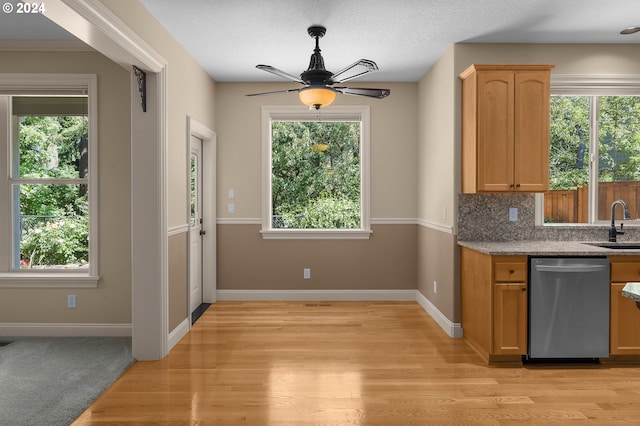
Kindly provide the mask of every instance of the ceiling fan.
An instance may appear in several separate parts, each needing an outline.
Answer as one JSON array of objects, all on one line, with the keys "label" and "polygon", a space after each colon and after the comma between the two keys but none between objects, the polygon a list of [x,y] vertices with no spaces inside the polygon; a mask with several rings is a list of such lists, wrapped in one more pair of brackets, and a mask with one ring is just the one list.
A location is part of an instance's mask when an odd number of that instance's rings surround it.
[{"label": "ceiling fan", "polygon": [[298,92],[301,101],[311,108],[319,109],[332,103],[337,93],[382,99],[390,94],[390,89],[360,88],[354,88],[339,86],[333,86],[356,78],[368,73],[378,70],[377,64],[373,61],[366,59],[361,59],[334,74],[326,69],[319,45],[319,39],[325,35],[327,29],[322,26],[312,26],[307,29],[309,35],[315,39],[315,48],[310,60],[309,67],[297,77],[269,65],[257,65],[256,68],[304,85],[304,87],[293,89],[251,94],[246,96],[257,96],[286,93]]}]

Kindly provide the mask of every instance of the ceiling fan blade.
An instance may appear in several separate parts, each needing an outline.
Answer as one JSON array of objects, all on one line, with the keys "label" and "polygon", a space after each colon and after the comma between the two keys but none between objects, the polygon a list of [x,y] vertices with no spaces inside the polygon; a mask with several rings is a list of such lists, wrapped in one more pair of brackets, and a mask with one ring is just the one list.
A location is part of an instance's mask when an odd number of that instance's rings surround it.
[{"label": "ceiling fan blade", "polygon": [[391,90],[387,89],[361,88],[336,87],[332,87],[335,91],[343,94],[352,95],[363,96],[381,99],[389,95]]},{"label": "ceiling fan blade", "polygon": [[244,95],[247,96],[251,96],[249,97],[277,94],[281,94],[295,92],[299,92],[300,89],[290,89],[286,90],[281,90],[277,91],[265,92],[250,94]]},{"label": "ceiling fan blade", "polygon": [[256,68],[285,78],[299,83],[304,84],[304,82],[298,77],[292,75],[276,68],[268,65],[257,65]]},{"label": "ceiling fan blade", "polygon": [[332,76],[332,80],[336,83],[340,83],[351,80],[358,77],[371,72],[379,70],[377,64],[373,61],[365,59],[361,59],[343,69],[336,73]]}]

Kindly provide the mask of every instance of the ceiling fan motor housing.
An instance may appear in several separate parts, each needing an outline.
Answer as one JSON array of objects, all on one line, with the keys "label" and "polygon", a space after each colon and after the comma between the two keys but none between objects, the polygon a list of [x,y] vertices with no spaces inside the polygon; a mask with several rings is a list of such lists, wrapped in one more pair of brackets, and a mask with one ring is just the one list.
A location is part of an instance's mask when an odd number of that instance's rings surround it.
[{"label": "ceiling fan motor housing", "polygon": [[322,26],[312,26],[308,28],[308,33],[316,42],[314,52],[311,56],[308,69],[300,74],[301,79],[308,85],[316,86],[317,85],[329,85],[333,83],[332,77],[333,73],[325,69],[324,60],[321,54],[321,50],[319,47],[319,38],[323,37],[326,33],[326,28]]}]

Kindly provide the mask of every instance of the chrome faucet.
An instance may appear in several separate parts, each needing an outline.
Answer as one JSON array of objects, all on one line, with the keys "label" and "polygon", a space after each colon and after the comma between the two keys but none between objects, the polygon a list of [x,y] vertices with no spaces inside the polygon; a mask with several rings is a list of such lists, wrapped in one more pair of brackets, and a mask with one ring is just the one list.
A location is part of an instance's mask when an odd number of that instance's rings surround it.
[{"label": "chrome faucet", "polygon": [[615,206],[619,204],[622,206],[624,213],[624,220],[630,220],[631,218],[626,204],[623,200],[619,199],[611,203],[611,225],[609,229],[609,242],[617,242],[617,235],[624,235],[623,227],[623,223],[621,223],[620,230],[617,230],[615,224]]}]

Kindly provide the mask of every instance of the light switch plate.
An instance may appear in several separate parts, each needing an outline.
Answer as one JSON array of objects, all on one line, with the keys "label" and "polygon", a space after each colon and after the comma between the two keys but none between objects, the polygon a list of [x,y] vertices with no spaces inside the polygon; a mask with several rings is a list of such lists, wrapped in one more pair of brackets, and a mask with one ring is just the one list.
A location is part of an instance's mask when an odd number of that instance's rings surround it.
[{"label": "light switch plate", "polygon": [[518,208],[511,207],[510,209],[509,207],[509,221],[514,222],[518,221]]}]

